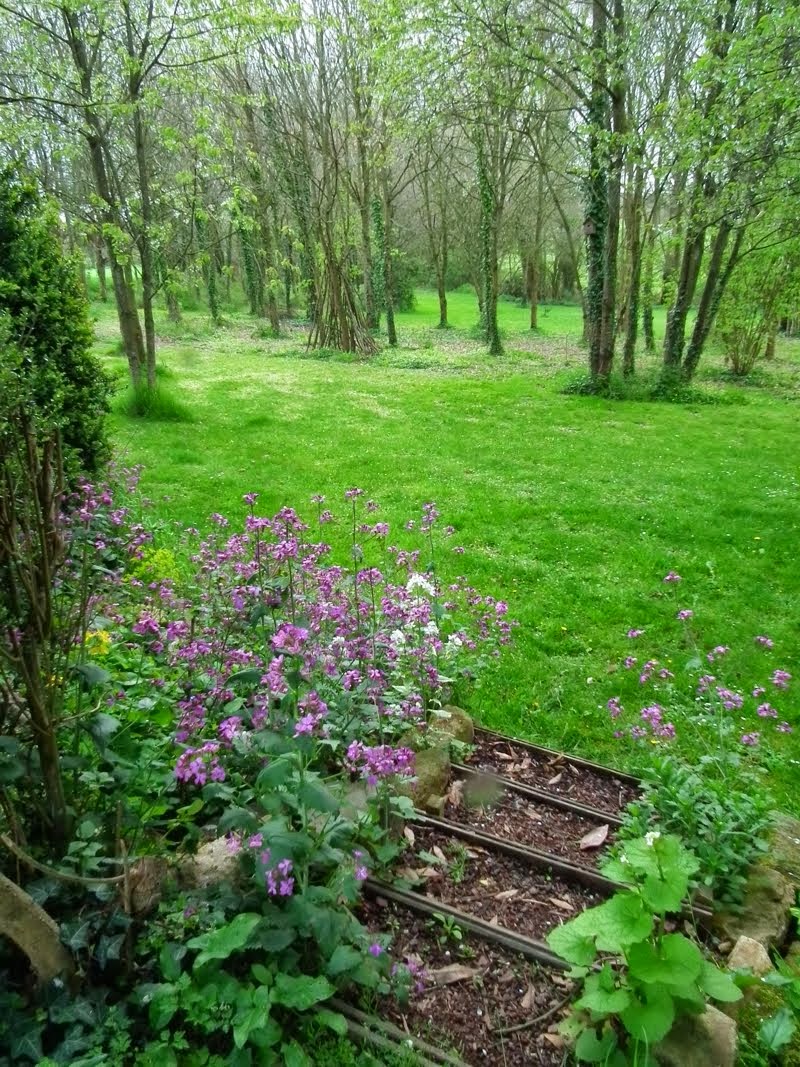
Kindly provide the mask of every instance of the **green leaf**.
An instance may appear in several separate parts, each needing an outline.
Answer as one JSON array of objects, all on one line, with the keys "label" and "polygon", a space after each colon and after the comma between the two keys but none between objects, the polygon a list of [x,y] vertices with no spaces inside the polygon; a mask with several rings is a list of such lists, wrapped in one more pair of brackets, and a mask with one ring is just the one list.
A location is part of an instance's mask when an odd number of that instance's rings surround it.
[{"label": "green leaf", "polygon": [[156,986],[150,1000],[148,1012],[149,1021],[154,1030],[158,1031],[167,1025],[178,1010],[178,992],[176,987],[170,984]]},{"label": "green leaf", "polygon": [[[616,894],[602,905],[583,913],[584,916],[590,916],[598,950],[603,951],[620,952],[627,946],[643,940],[651,933],[653,925],[653,917],[637,893],[624,891]],[[572,962],[587,962],[576,960]]]},{"label": "green leaf", "polygon": [[294,761],[286,756],[282,756],[271,761],[259,774],[256,780],[256,788],[262,790],[271,790],[276,789],[283,785],[292,773]]},{"label": "green leaf", "polygon": [[344,1016],[337,1012],[334,1012],[329,1009],[321,1008],[316,1013],[315,1018],[323,1025],[327,1027],[340,1036],[345,1036],[347,1032],[347,1022]]},{"label": "green leaf", "polygon": [[298,791],[299,798],[306,808],[323,813],[330,813],[337,812],[341,806],[340,800],[320,781],[311,778],[304,781]]},{"label": "green leaf", "polygon": [[324,976],[292,976],[280,972],[276,977],[272,998],[274,1003],[300,1011],[304,1011],[316,1004],[329,998],[336,990]]},{"label": "green leaf", "polygon": [[88,722],[88,730],[92,738],[97,746],[101,751],[107,747],[113,734],[120,728],[121,724],[120,720],[104,712],[99,712]]},{"label": "green leaf", "polygon": [[181,973],[181,962],[185,955],[187,950],[185,945],[177,942],[167,942],[162,947],[159,956],[159,962],[162,975],[166,981],[170,982],[178,979]]},{"label": "green leaf", "polygon": [[691,987],[701,974],[704,961],[699,949],[681,934],[667,934],[661,940],[657,948],[648,942],[632,945],[626,954],[630,976],[643,983],[667,985],[676,992]]},{"label": "green leaf", "polygon": [[598,988],[585,994],[576,1002],[575,1006],[582,1009],[586,1009],[598,1014],[605,1015],[618,1014],[628,1007],[631,1001],[631,994],[627,989],[619,988],[609,991]]},{"label": "green leaf", "polygon": [[42,1027],[26,1025],[23,1031],[10,1042],[11,1063],[16,1063],[24,1059],[38,1063],[44,1056],[41,1040]]},{"label": "green leaf", "polygon": [[591,1063],[606,1063],[608,1058],[617,1046],[617,1037],[614,1031],[606,1028],[599,1039],[594,1029],[586,1029],[581,1033],[576,1042],[574,1050],[576,1059],[580,1062]]},{"label": "green leaf", "polygon": [[699,982],[701,989],[709,996],[718,1001],[731,1003],[740,1000],[743,995],[742,991],[735,983],[732,976],[714,965],[710,961],[704,960]]},{"label": "green leaf", "polygon": [[363,958],[362,953],[357,950],[351,945],[340,944],[333,953],[325,968],[326,974],[332,977],[337,976],[360,965]]},{"label": "green leaf", "polygon": [[580,921],[590,912],[584,912],[574,920],[557,927],[547,935],[547,941],[551,949],[564,960],[575,965],[588,966],[593,962],[597,954],[593,935],[589,924]]},{"label": "green leaf", "polygon": [[672,879],[666,880],[650,874],[646,877],[641,890],[644,901],[653,912],[661,914],[680,911],[683,900],[687,892],[689,879],[683,872],[673,872]]},{"label": "green leaf", "polygon": [[250,686],[255,686],[259,684],[261,679],[264,674],[263,670],[256,668],[249,668],[234,673],[229,676],[227,684],[232,685],[240,684]]},{"label": "green leaf", "polygon": [[92,662],[87,662],[73,666],[74,672],[79,675],[86,690],[90,690],[94,687],[104,685],[110,680],[111,676],[107,670]]},{"label": "green leaf", "polygon": [[253,913],[240,913],[228,924],[193,938],[187,943],[189,948],[201,950],[194,963],[195,970],[211,960],[226,959],[234,953],[244,948],[261,919],[260,915]]},{"label": "green leaf", "polygon": [[674,1001],[665,989],[644,987],[644,1000],[635,998],[629,1007],[620,1013],[620,1018],[627,1031],[637,1040],[652,1046],[666,1036],[673,1024],[675,1017]]},{"label": "green leaf", "polygon": [[265,1025],[269,1018],[271,999],[271,990],[265,986],[259,986],[254,989],[250,987],[241,987],[237,1011],[233,1021],[233,1035],[235,1048],[242,1049],[248,1041],[252,1032],[259,1029]]},{"label": "green leaf", "polygon": [[312,1067],[313,1062],[296,1042],[292,1041],[290,1044],[284,1043],[281,1047],[282,1061],[285,1067]]},{"label": "green leaf", "polygon": [[65,946],[74,952],[88,947],[91,941],[92,923],[90,920],[76,919],[62,925],[61,930],[61,939]]},{"label": "green leaf", "polygon": [[778,1052],[792,1040],[796,1027],[796,1023],[791,1012],[787,1007],[783,1005],[777,1013],[763,1022],[758,1033],[759,1041],[771,1052]]}]

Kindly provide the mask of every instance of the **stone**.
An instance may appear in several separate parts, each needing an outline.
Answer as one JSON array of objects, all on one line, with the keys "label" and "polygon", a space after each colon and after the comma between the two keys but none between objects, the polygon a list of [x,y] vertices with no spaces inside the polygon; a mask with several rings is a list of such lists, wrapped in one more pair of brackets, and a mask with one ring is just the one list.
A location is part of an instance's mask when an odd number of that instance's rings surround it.
[{"label": "stone", "polygon": [[471,745],[474,741],[474,722],[467,712],[455,705],[446,705],[442,709],[433,711],[430,718],[428,734],[429,742],[434,745],[456,741]]},{"label": "stone", "polygon": [[708,1006],[702,1014],[681,1017],[675,1024],[669,1034],[653,1050],[656,1061],[663,1067],[735,1067],[737,1052],[737,1026],[735,1021],[712,1006]]},{"label": "stone", "polygon": [[774,969],[767,951],[762,943],[747,936],[742,936],[737,941],[728,958],[727,965],[730,970],[748,970],[757,977],[763,975]]},{"label": "stone", "polygon": [[227,838],[219,837],[202,844],[195,855],[183,861],[180,866],[181,883],[188,888],[203,888],[226,883],[237,884],[241,878],[241,870],[238,855],[230,850]]},{"label": "stone", "polygon": [[787,877],[796,885],[800,885],[800,820],[781,812],[774,812],[773,817],[773,825],[769,833],[769,844],[768,853],[763,862]]},{"label": "stone", "polygon": [[782,944],[788,932],[790,920],[789,910],[794,904],[795,890],[791,882],[779,871],[758,865],[748,879],[742,908],[738,913],[722,912],[715,918],[715,926],[722,937],[735,941],[744,935],[759,942],[767,949]]},{"label": "stone", "polygon": [[443,810],[443,799],[446,795],[451,773],[451,763],[447,748],[427,748],[416,753],[415,768],[415,780],[399,785],[398,792],[411,798],[417,808],[435,814]]},{"label": "stone", "polygon": [[159,903],[170,874],[169,864],[165,858],[150,856],[140,858],[130,869],[129,878],[131,913],[136,916],[148,915],[155,910]]}]

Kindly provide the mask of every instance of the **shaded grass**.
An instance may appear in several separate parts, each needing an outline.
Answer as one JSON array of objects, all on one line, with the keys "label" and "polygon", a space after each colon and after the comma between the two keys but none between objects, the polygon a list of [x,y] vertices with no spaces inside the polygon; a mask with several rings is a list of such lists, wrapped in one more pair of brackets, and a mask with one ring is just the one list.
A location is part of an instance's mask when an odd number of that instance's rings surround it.
[{"label": "shaded grass", "polygon": [[[118,444],[129,460],[146,465],[142,484],[168,539],[173,521],[206,527],[210,512],[224,512],[234,522],[244,517],[243,492],[259,491],[262,514],[288,503],[302,510],[313,492],[326,493],[335,511],[345,486],[359,485],[382,504],[381,517],[398,530],[425,500],[435,499],[466,555],[441,554],[439,565],[445,575],[466,574],[479,589],[503,598],[520,622],[515,648],[487,671],[468,700],[471,710],[493,727],[634,769],[646,760],[648,751],[615,741],[604,703],[617,692],[619,660],[631,649],[624,633],[633,626],[647,630],[636,653],[681,663],[689,655],[674,617],[676,601],[660,579],[672,567],[684,577],[678,606],[693,607],[704,646],[731,645],[729,681],[748,691],[776,666],[791,670],[797,680],[787,693],[773,693],[782,717],[800,727],[797,600],[800,593],[798,483],[797,345],[785,345],[764,389],[742,388],[721,380],[720,361],[708,360],[694,402],[679,404],[564,395],[559,390],[583,367],[579,309],[560,306],[542,317],[542,335],[529,335],[526,308],[501,305],[508,353],[493,361],[464,334],[474,323],[474,299],[463,293],[451,297],[452,331],[435,330],[434,294],[420,294],[416,312],[399,316],[404,345],[365,362],[344,362],[334,354],[304,359],[304,334],[291,330],[281,339],[258,341],[253,320],[242,317],[200,341],[199,321],[174,346],[162,344],[160,356],[176,377],[169,385],[191,408],[196,423],[136,422],[117,413],[112,421]],[[800,810],[795,784],[800,746],[794,736],[776,738],[771,781],[783,806]],[[772,636],[776,650],[767,656],[752,644],[758,632]],[[345,556],[344,525],[325,534]],[[654,358],[642,360],[644,377],[658,369]],[[760,728],[751,710],[741,729]],[[105,319],[99,325],[105,342],[110,337]]]}]

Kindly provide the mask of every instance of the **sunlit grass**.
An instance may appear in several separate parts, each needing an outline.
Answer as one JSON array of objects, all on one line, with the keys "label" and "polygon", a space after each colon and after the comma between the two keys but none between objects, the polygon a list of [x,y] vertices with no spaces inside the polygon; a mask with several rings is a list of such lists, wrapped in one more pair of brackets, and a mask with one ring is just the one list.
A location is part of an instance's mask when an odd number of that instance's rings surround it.
[{"label": "sunlit grass", "polygon": [[[746,687],[763,680],[766,660],[753,644],[754,634],[768,633],[776,645],[769,662],[795,673],[794,688],[775,696],[782,717],[800,726],[798,649],[798,482],[797,345],[784,345],[777,364],[764,368],[764,388],[738,388],[727,383],[719,360],[708,360],[700,385],[718,403],[678,405],[567,396],[559,388],[584,367],[578,308],[543,308],[541,336],[527,330],[527,309],[503,301],[500,314],[508,351],[503,360],[491,360],[469,334],[477,313],[472,294],[451,295],[453,331],[437,331],[435,294],[421,293],[414,313],[399,316],[401,346],[367,361],[304,351],[305,333],[292,328],[279,340],[262,339],[253,320],[231,311],[228,325],[215,331],[201,313],[189,317],[184,332],[159,321],[160,359],[171,372],[169,388],[193,413],[192,425],[134,420],[117,413],[112,420],[117,445],[131,462],[144,463],[143,487],[167,540],[174,521],[206,528],[211,511],[241,519],[243,492],[256,490],[264,513],[289,502],[311,516],[310,494],[324,492],[335,507],[346,486],[359,485],[382,504],[381,517],[398,529],[426,500],[435,499],[467,553],[440,557],[445,574],[465,573],[481,589],[507,600],[520,625],[515,648],[486,674],[468,702],[484,723],[613,763],[638,764],[643,753],[613,740],[605,702],[615,691],[614,671],[628,649],[626,630],[634,625],[648,631],[637,653],[679,659],[684,654],[660,578],[672,567],[683,576],[682,592],[706,643],[731,645],[732,681]],[[771,781],[782,804],[800,811],[795,786],[800,748],[794,736],[778,739]],[[100,314],[98,350],[105,353],[114,337],[114,320],[105,309]],[[124,363],[116,355],[105,356],[110,366]]]}]

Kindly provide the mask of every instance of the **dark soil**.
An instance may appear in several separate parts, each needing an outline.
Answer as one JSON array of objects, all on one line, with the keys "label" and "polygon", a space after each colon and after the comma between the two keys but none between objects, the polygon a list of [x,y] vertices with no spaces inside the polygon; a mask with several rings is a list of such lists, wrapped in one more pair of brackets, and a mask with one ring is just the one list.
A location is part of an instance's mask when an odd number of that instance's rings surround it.
[{"label": "dark soil", "polygon": [[[566,1012],[571,989],[569,980],[506,950],[477,939],[458,942],[444,937],[439,925],[402,907],[380,899],[364,901],[361,919],[373,933],[392,932],[392,956],[397,960],[424,964],[423,989],[412,993],[407,1006],[392,1000],[382,1006],[382,1014],[404,1031],[458,1055],[469,1065],[489,1064],[507,1067],[556,1067],[562,1063],[564,1052],[560,1038],[554,1033],[557,1022]],[[455,965],[465,968],[459,980],[440,985],[449,975],[441,969]],[[506,1034],[501,1031],[541,1018],[546,1017],[527,1027]]]},{"label": "dark soil", "polygon": [[[599,822],[504,789],[489,775],[456,778],[451,786],[444,814],[446,818],[487,834],[503,838],[515,843],[555,855],[583,867],[596,868],[604,845],[611,843],[614,835],[610,827]],[[594,847],[581,847],[581,839],[605,825],[607,832],[604,840]]]},{"label": "dark soil", "polygon": [[397,873],[408,880],[420,879],[415,889],[430,898],[441,901],[484,920],[538,940],[544,940],[550,930],[584,910],[603,902],[603,895],[578,883],[566,881],[547,869],[538,869],[518,859],[462,842],[435,830],[413,826],[414,848],[406,853],[404,864]]},{"label": "dark soil", "polygon": [[611,776],[604,775],[572,763],[562,755],[549,756],[531,751],[522,746],[496,738],[476,730],[474,753],[465,761],[471,768],[501,775],[521,784],[560,796],[614,814],[618,812],[638,796],[638,791],[633,785]]}]

